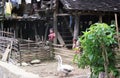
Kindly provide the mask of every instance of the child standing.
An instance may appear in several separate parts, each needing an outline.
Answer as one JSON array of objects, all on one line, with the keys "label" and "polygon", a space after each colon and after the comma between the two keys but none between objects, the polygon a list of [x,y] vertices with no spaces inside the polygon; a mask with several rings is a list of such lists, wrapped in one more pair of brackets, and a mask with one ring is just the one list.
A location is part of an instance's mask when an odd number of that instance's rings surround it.
[{"label": "child standing", "polygon": [[49,32],[50,32],[48,36],[50,42],[53,42],[55,37],[55,34],[53,28],[50,28]]}]

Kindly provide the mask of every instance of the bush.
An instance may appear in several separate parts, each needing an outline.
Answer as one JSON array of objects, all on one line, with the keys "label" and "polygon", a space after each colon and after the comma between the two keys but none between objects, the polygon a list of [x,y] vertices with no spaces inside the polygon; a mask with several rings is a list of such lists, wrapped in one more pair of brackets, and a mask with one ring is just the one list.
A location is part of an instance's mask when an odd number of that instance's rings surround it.
[{"label": "bush", "polygon": [[111,49],[111,45],[114,44],[116,44],[117,43],[114,37],[115,33],[115,31],[114,27],[108,26],[107,24],[103,23],[96,23],[92,25],[91,25],[89,29],[87,29],[79,39],[80,41],[81,47],[83,50],[83,52],[80,58],[77,58],[78,64],[79,67],[84,68],[88,66],[90,67],[92,73],[91,74],[91,78],[98,78],[99,73],[102,72],[106,72],[106,74],[111,73],[115,76],[119,75],[118,74],[118,72],[115,66],[115,53],[113,49],[112,47]]}]

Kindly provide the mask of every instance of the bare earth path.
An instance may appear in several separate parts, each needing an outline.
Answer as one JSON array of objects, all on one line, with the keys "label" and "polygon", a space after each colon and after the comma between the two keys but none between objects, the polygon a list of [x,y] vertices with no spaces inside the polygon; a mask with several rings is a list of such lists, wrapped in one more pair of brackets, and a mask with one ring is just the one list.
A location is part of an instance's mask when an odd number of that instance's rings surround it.
[{"label": "bare earth path", "polygon": [[57,75],[57,69],[56,71],[57,67],[57,61],[48,61],[50,62],[46,61],[48,62],[42,62],[41,64],[37,64],[28,66],[22,66],[21,68],[25,69],[26,71],[36,73],[34,74],[39,74],[40,78],[87,78],[86,74],[87,76],[89,73],[89,69],[78,69],[78,67],[74,64],[70,64],[76,69],[74,71],[70,73],[68,77],[62,77]]},{"label": "bare earth path", "polygon": [[89,69],[88,68],[86,69],[82,69],[78,68],[78,66],[77,65],[72,63],[73,58],[74,56],[74,52],[71,50],[66,49],[62,48],[56,48],[55,51],[55,55],[61,55],[61,56],[63,60],[63,64],[69,64],[73,66],[75,70],[74,71],[70,73],[68,77],[61,77],[58,75],[57,74],[57,61],[56,60],[50,61],[41,62],[41,64],[37,64],[23,67],[24,66],[20,67],[26,70],[26,71],[36,73],[34,74],[39,74],[40,78],[89,78],[87,77],[89,73]]}]

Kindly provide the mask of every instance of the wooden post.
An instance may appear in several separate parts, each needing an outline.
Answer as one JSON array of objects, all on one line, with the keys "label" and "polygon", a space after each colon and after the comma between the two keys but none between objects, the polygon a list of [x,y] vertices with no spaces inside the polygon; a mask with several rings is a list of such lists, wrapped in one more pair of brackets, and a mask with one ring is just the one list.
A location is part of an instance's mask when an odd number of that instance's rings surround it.
[{"label": "wooden post", "polygon": [[23,37],[23,33],[22,35],[23,30],[22,32],[22,25],[20,28],[20,37],[22,40]]},{"label": "wooden post", "polygon": [[[1,30],[3,31],[3,21],[1,21]],[[2,34],[3,37],[3,32]]]},{"label": "wooden post", "polygon": [[[2,17],[3,15],[2,19],[3,18],[1,21],[1,30],[3,31],[4,26],[3,23],[4,17],[4,13],[5,1],[7,0],[2,0],[3,7],[2,12]],[[3,35],[3,34],[2,33],[2,35]]]},{"label": "wooden post", "polygon": [[[2,8],[2,14],[1,25],[1,30],[3,31],[3,24],[4,12],[4,8],[5,2],[6,1],[2,0],[3,7]],[[3,37],[3,32],[2,34]]]},{"label": "wooden post", "polygon": [[53,0],[51,0],[50,9],[54,8],[53,7]]},{"label": "wooden post", "polygon": [[[18,32],[20,32],[18,31],[19,30],[19,22],[17,21],[17,23],[16,22],[14,28],[15,28],[15,35],[14,36],[15,36],[15,38],[18,38]],[[17,24],[18,23],[18,24]]]},{"label": "wooden post", "polygon": [[53,20],[54,24],[53,26],[55,34],[56,36],[54,40],[54,44],[57,44],[57,35],[58,37],[57,32],[58,32],[57,29],[57,17],[58,5],[58,0],[56,0],[55,4],[56,2],[56,4],[54,12],[54,17],[53,15],[54,19],[54,22]]},{"label": "wooden post", "polygon": [[79,34],[79,15],[77,13],[75,16],[75,21],[74,32],[73,39],[77,39]]},{"label": "wooden post", "polygon": [[74,29],[73,40],[73,44],[72,48],[75,48],[76,47],[76,43],[78,39],[79,31],[79,15],[77,13],[75,16],[75,22]]},{"label": "wooden post", "polygon": [[18,40],[18,50],[20,54],[19,60],[20,62],[20,66],[22,66],[22,54],[20,50],[20,44]]},{"label": "wooden post", "polygon": [[46,42],[47,38],[47,36],[49,25],[47,24],[45,31],[44,41]]},{"label": "wooden post", "polygon": [[99,15],[99,22],[102,23],[102,15]]},{"label": "wooden post", "polygon": [[119,30],[118,25],[117,14],[115,12],[115,22],[117,35],[118,41],[118,48],[120,48],[119,39]]},{"label": "wooden post", "polygon": [[13,32],[14,36],[13,38],[16,38],[16,29],[14,29],[14,34]]},{"label": "wooden post", "polygon": [[37,23],[39,22],[35,22],[34,27],[35,39],[36,42],[40,41],[38,39],[37,27]]}]

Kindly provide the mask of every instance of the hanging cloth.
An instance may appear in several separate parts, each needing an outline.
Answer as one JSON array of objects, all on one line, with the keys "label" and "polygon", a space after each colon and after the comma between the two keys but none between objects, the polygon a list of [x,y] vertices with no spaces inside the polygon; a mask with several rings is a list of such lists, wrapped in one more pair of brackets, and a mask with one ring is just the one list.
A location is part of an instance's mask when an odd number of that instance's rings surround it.
[{"label": "hanging cloth", "polygon": [[12,4],[13,7],[17,7],[18,10],[19,7],[18,0],[10,0]]},{"label": "hanging cloth", "polygon": [[5,15],[11,15],[12,10],[12,6],[11,2],[6,2],[5,5]]},{"label": "hanging cloth", "polygon": [[37,0],[37,2],[40,2],[40,0]]},{"label": "hanging cloth", "polygon": [[31,4],[31,0],[25,0],[26,4],[30,4],[29,3]]},{"label": "hanging cloth", "polygon": [[21,4],[22,2],[22,0],[18,0],[18,4]]}]

